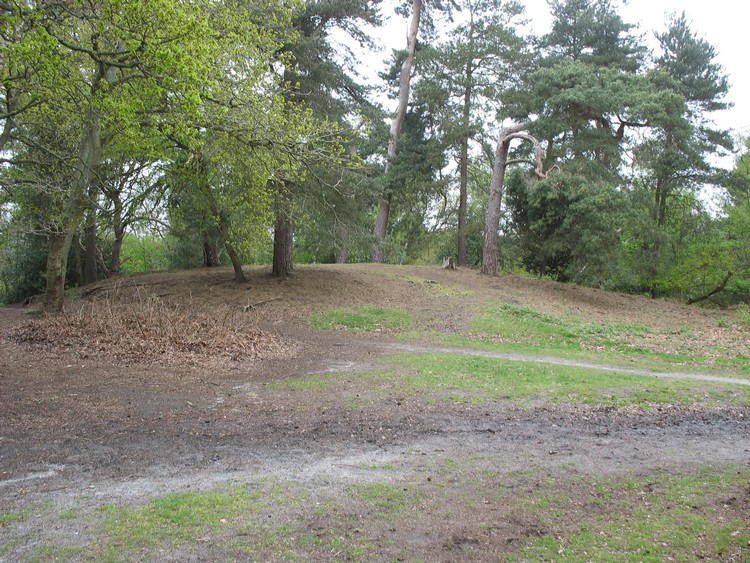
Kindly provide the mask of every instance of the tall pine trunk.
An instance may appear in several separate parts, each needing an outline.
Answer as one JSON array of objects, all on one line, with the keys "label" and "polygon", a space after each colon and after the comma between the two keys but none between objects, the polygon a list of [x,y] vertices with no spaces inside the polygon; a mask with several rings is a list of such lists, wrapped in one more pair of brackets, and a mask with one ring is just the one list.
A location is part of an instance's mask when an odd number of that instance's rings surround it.
[{"label": "tall pine trunk", "polygon": [[292,205],[291,192],[288,185],[284,184],[279,189],[276,201],[276,217],[274,227],[274,238],[272,268],[273,275],[283,278],[290,274],[293,268],[293,260],[294,230],[292,219]]},{"label": "tall pine trunk", "polygon": [[466,233],[468,198],[468,177],[469,141],[471,136],[470,127],[471,105],[473,69],[473,61],[469,60],[465,67],[465,86],[462,113],[462,123],[463,129],[460,148],[459,167],[460,186],[458,216],[458,233],[457,266],[462,267],[468,266]]},{"label": "tall pine trunk", "polygon": [[487,207],[485,227],[485,238],[483,251],[482,274],[496,275],[498,266],[499,222],[500,224],[504,179],[508,162],[508,155],[510,143],[513,139],[523,139],[533,143],[536,148],[536,167],[535,172],[538,178],[544,178],[542,154],[541,146],[535,138],[519,131],[525,128],[528,124],[516,124],[502,130],[499,137],[494,159],[492,182]]},{"label": "tall pine trunk", "polygon": [[284,278],[293,270],[293,226],[288,216],[282,212],[277,215],[274,231],[274,247],[272,272],[275,276]]},{"label": "tall pine trunk", "polygon": [[[397,111],[391,122],[390,137],[385,171],[386,177],[396,157],[401,132],[408,108],[411,76],[414,66],[417,38],[423,6],[422,0],[412,0],[412,16],[407,37],[407,53],[402,65],[399,81],[399,94]],[[384,242],[386,237],[393,194],[388,186],[381,197],[378,213],[373,234],[375,239],[372,251],[372,262],[381,263],[385,260]]]},{"label": "tall pine trunk", "polygon": [[85,238],[84,280],[84,284],[89,284],[94,283],[98,280],[97,259],[97,226],[95,210],[90,205],[86,215]]}]

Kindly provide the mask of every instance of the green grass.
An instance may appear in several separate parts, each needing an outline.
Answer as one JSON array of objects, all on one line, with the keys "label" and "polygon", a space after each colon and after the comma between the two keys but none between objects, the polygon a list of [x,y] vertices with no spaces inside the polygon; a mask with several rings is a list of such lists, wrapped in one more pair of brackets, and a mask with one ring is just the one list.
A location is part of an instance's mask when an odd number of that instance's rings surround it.
[{"label": "green grass", "polygon": [[[591,508],[578,517],[569,532],[549,533],[538,539],[530,541],[509,561],[535,560],[546,561],[639,561],[650,562],[700,560],[746,560],[750,555],[750,529],[747,522],[738,515],[728,518],[724,514],[727,508],[726,502],[735,502],[737,491],[742,491],[750,477],[747,470],[707,468],[694,474],[660,474],[596,484],[596,495],[607,497],[604,504],[590,503]],[[565,503],[552,503],[564,509]],[[551,522],[543,521],[543,526],[548,527]],[[540,492],[537,496],[544,496],[547,492]]]},{"label": "green grass", "polygon": [[611,476],[583,473],[573,464],[553,470],[533,464],[522,470],[504,464],[502,456],[437,457],[425,457],[419,471],[386,481],[353,484],[345,479],[320,487],[320,483],[303,484],[281,479],[265,480],[255,484],[205,492],[181,492],[159,497],[140,507],[105,507],[102,512],[103,522],[98,532],[92,527],[87,545],[32,545],[21,557],[27,561],[56,561],[77,560],[122,561],[162,559],[367,561],[375,557],[394,560],[405,554],[397,538],[414,539],[416,544],[449,546],[451,560],[471,558],[516,561],[637,561],[748,560],[750,553],[750,528],[745,517],[750,468],[743,466],[721,466],[667,469],[646,475],[630,474]]},{"label": "green grass", "polygon": [[604,372],[594,369],[478,357],[443,354],[401,354],[393,357],[395,371],[386,376],[407,392],[434,400],[480,403],[495,400],[509,400],[523,405],[544,402],[551,404],[580,404],[618,407],[669,404],[716,406],[750,406],[750,389],[742,386],[693,381],[660,379],[616,372]]},{"label": "green grass", "polygon": [[233,490],[205,492],[182,492],[172,494],[152,500],[148,505],[141,507],[125,508],[110,506],[102,508],[106,515],[104,530],[108,540],[104,553],[106,559],[119,560],[125,552],[141,555],[144,551],[151,552],[160,545],[179,545],[191,542],[195,542],[197,538],[218,533],[237,519],[251,512],[256,512],[265,505],[260,495],[251,495],[247,489],[238,487]]},{"label": "green grass", "polygon": [[743,303],[737,308],[735,316],[735,320],[738,326],[744,329],[750,330],[750,306]]},{"label": "green grass", "polygon": [[374,307],[365,307],[356,309],[336,309],[314,314],[309,317],[310,325],[319,330],[332,330],[343,328],[357,331],[368,332],[383,330],[400,330],[410,328],[413,323],[412,317],[404,311]]},{"label": "green grass", "polygon": [[557,317],[526,307],[504,304],[487,307],[471,322],[469,335],[431,335],[436,339],[446,344],[541,356],[546,355],[626,366],[636,361],[641,369],[673,371],[697,366],[702,371],[724,371],[729,368],[741,375],[750,376],[750,364],[742,358],[728,357],[718,346],[702,342],[692,330],[682,327],[665,330],[658,330],[642,325],[590,323],[574,316]]},{"label": "green grass", "polygon": [[401,483],[369,483],[367,484],[359,484],[352,487],[351,492],[352,496],[359,499],[376,510],[377,516],[385,516],[391,513],[397,513],[414,507],[422,502],[422,498],[418,491],[412,486]]},{"label": "green grass", "polygon": [[31,563],[46,563],[54,561],[79,561],[84,559],[85,549],[79,547],[65,546],[40,545],[35,547],[32,553],[25,560]]},{"label": "green grass", "polygon": [[294,391],[317,391],[329,388],[337,384],[338,380],[334,374],[314,374],[301,377],[288,378],[274,381],[270,386],[275,389],[286,389]]},{"label": "green grass", "polygon": [[17,513],[0,513],[0,527],[9,525],[13,523],[21,521],[21,515]]}]

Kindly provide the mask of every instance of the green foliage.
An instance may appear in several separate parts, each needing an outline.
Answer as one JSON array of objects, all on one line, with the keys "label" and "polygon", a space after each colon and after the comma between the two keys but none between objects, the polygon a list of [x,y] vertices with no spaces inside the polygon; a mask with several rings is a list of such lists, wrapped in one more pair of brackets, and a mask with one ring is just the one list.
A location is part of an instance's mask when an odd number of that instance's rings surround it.
[{"label": "green foliage", "polygon": [[169,251],[168,245],[164,238],[155,234],[146,234],[142,235],[132,235],[125,238],[123,243],[122,252],[122,272],[129,273],[149,272],[161,270],[166,270],[170,268]]},{"label": "green foliage", "polygon": [[542,181],[530,179],[517,170],[508,179],[507,203],[509,208],[512,234],[518,237],[520,245],[520,259],[527,269],[542,276],[550,275],[555,279],[603,287],[618,286],[623,275],[620,250],[622,227],[630,220],[625,198],[622,192],[603,182],[591,182],[584,177],[557,173]]},{"label": "green foliage", "polygon": [[13,239],[5,242],[0,247],[0,303],[17,303],[30,296],[43,293],[45,285],[44,274],[46,267],[46,240],[38,235],[24,234],[17,233]]}]

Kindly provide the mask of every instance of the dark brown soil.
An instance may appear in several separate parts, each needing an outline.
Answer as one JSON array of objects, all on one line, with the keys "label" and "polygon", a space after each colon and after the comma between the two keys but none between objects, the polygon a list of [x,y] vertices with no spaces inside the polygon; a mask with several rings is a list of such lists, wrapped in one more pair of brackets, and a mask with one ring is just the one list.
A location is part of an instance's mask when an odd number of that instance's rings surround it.
[{"label": "dark brown soil", "polygon": [[[618,410],[589,407],[545,407],[522,409],[501,401],[478,406],[437,402],[402,396],[386,385],[377,393],[356,374],[381,366],[383,355],[402,346],[390,332],[359,334],[348,331],[313,331],[306,322],[308,314],[332,307],[374,305],[410,310],[421,326],[447,332],[463,333],[476,308],[494,301],[521,304],[552,313],[562,312],[598,321],[685,329],[746,355],[748,334],[719,327],[723,312],[516,277],[485,278],[474,272],[412,267],[322,266],[298,268],[294,276],[280,282],[260,269],[248,269],[250,283],[238,287],[227,269],[153,274],[109,281],[87,288],[80,300],[67,306],[67,316],[108,311],[121,321],[123,308],[145,303],[163,317],[179,310],[175,325],[197,323],[219,316],[230,330],[215,330],[212,342],[199,346],[168,341],[164,330],[150,340],[145,317],[130,317],[123,326],[86,333],[80,324],[50,324],[25,307],[0,308],[0,510],[18,511],[45,501],[64,507],[88,493],[89,504],[141,503],[157,494],[273,475],[315,488],[367,481],[383,474],[363,471],[362,465],[397,465],[401,479],[424,482],[436,460],[478,457],[501,461],[505,475],[534,468],[555,479],[568,474],[638,475],[701,464],[747,464],[750,460],[750,412],[746,409],[669,407]],[[453,561],[478,552],[483,560],[495,560],[527,537],[546,533],[528,513],[505,514],[492,533],[505,538],[496,546],[478,522],[491,514],[481,511],[448,524],[428,518],[413,529],[382,531],[388,541],[378,557]],[[337,371],[340,383],[324,393],[304,393],[278,383],[291,377]],[[25,541],[4,555],[8,560],[23,559],[30,537],[8,527],[0,530],[8,542],[21,535]],[[36,531],[36,542],[54,544],[56,535],[71,531],[64,526]],[[743,501],[728,511],[727,517],[747,517],[748,503]],[[253,347],[241,343],[242,330],[252,331]],[[104,331],[125,333],[125,338],[103,337]],[[194,557],[213,560],[218,554],[207,551]]]}]

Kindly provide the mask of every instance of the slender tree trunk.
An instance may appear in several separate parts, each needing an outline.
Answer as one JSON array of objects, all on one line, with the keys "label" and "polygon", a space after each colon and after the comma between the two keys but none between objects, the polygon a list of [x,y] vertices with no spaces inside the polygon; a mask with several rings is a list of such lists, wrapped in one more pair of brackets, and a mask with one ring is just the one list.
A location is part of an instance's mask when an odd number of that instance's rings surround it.
[{"label": "slender tree trunk", "polygon": [[235,281],[239,283],[245,282],[246,278],[243,271],[241,262],[238,255],[233,246],[227,239],[225,242],[225,246],[227,253],[230,258],[233,268]]},{"label": "slender tree trunk", "polygon": [[75,232],[83,216],[86,206],[86,194],[89,183],[89,171],[97,165],[101,157],[101,143],[100,120],[95,110],[91,108],[83,131],[78,160],[78,171],[69,190],[63,213],[62,225],[63,231],[51,235],[48,244],[47,276],[45,297],[42,309],[49,313],[58,313],[62,311],[65,285],[68,255]]},{"label": "slender tree trunk", "polygon": [[498,235],[501,212],[501,206],[503,194],[503,187],[509,147],[509,139],[506,139],[508,130],[503,130],[498,143],[493,166],[493,174],[486,214],[485,231],[485,238],[483,252],[482,273],[489,275],[495,275],[497,271],[498,259]]},{"label": "slender tree trunk", "polygon": [[339,226],[339,236],[338,247],[336,257],[336,263],[341,264],[347,263],[349,259],[350,229],[348,225],[342,222]]},{"label": "slender tree trunk", "polygon": [[502,130],[500,134],[495,154],[491,187],[487,207],[485,227],[485,238],[483,254],[482,274],[497,275],[499,227],[501,215],[501,207],[503,192],[504,178],[507,166],[510,142],[514,139],[523,139],[534,143],[536,147],[536,167],[535,171],[538,178],[544,178],[541,146],[533,136],[519,132],[528,125],[524,123],[511,126]]},{"label": "slender tree trunk", "polygon": [[8,86],[6,89],[6,111],[8,115],[4,122],[3,128],[0,134],[0,153],[2,153],[6,143],[10,140],[12,132],[15,126],[15,120],[14,113],[17,108],[17,98],[14,89]]},{"label": "slender tree trunk", "polygon": [[293,269],[293,261],[294,227],[292,219],[292,191],[289,184],[282,184],[277,192],[276,205],[276,218],[274,226],[274,239],[272,267],[272,271],[273,275],[283,278],[290,274]]},{"label": "slender tree trunk", "polygon": [[57,233],[50,235],[48,242],[48,254],[46,270],[47,274],[45,298],[44,299],[43,308],[46,312],[55,313],[59,313],[63,309],[65,284],[67,264],[67,257],[73,237],[72,230],[64,233]]},{"label": "slender tree trunk", "polygon": [[85,241],[84,278],[84,284],[89,284],[94,283],[98,280],[97,259],[97,233],[96,216],[95,212],[90,206],[86,214]]},{"label": "slender tree trunk", "polygon": [[84,255],[85,251],[79,236],[77,240],[74,235],[74,240],[71,245],[74,262],[74,274],[77,285],[84,285]]},{"label": "slender tree trunk", "polygon": [[114,205],[113,218],[113,223],[114,239],[110,264],[109,269],[110,276],[115,276],[119,274],[122,266],[121,255],[125,234],[125,225],[123,219],[123,207],[119,195],[112,199]]},{"label": "slender tree trunk", "polygon": [[[86,197],[92,181],[92,172],[98,169],[102,157],[101,118],[91,100],[83,127],[79,150],[76,174],[69,189],[62,215],[62,231],[49,237],[46,290],[43,305],[43,311],[50,313],[59,313],[63,310],[65,281],[69,251],[76,230],[79,226],[86,208]],[[92,101],[105,82],[110,84],[114,81],[116,70],[99,63],[92,84]]]},{"label": "slender tree trunk", "polygon": [[[385,172],[387,176],[396,156],[401,132],[408,108],[411,75],[413,71],[418,31],[423,7],[423,0],[412,0],[412,17],[407,37],[407,53],[402,65],[399,81],[399,98],[397,111],[391,122],[390,135]],[[387,187],[381,198],[374,231],[375,240],[372,251],[372,262],[381,263],[385,261],[385,255],[383,245],[386,237],[392,201],[392,191]]]},{"label": "slender tree trunk", "polygon": [[[470,130],[472,88],[473,72],[473,61],[471,58],[466,62],[464,77],[465,86],[462,113],[462,123],[463,129],[460,148],[459,167],[460,186],[459,195],[458,222],[458,242],[457,267],[464,267],[468,266],[466,234],[468,198],[468,174]],[[469,39],[469,49],[472,54],[474,50],[473,31],[473,14],[472,16],[472,33]]]},{"label": "slender tree trunk", "polygon": [[121,256],[124,239],[124,233],[116,233],[115,236],[112,249],[112,253],[109,270],[111,276],[115,276],[120,273],[122,265]]},{"label": "slender tree trunk", "polygon": [[235,279],[236,282],[241,283],[246,281],[242,267],[242,264],[236,251],[229,238],[229,232],[225,217],[221,213],[219,216],[219,226],[220,230],[228,256],[229,256],[233,267]]}]

